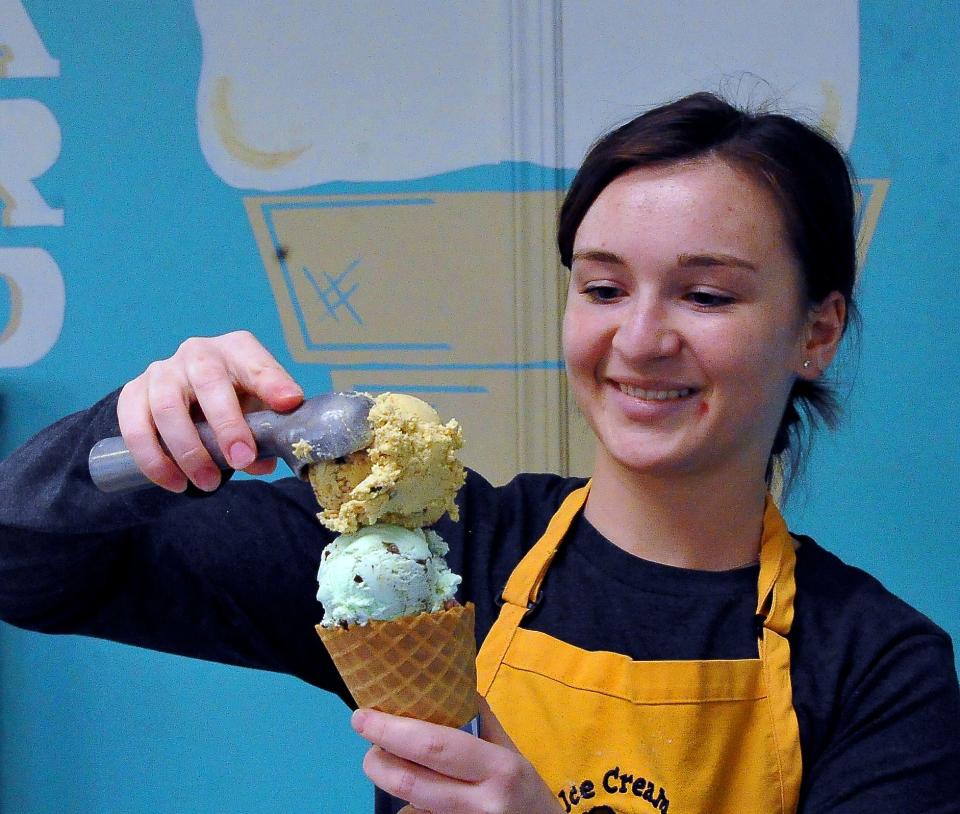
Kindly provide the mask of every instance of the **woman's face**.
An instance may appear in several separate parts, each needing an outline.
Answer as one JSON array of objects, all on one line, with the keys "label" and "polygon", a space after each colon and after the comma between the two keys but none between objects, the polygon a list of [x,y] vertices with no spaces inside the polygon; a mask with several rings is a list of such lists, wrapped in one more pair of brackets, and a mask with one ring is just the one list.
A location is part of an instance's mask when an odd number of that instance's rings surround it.
[{"label": "woman's face", "polygon": [[761,478],[793,380],[804,371],[807,312],[800,269],[789,248],[779,208],[771,194],[743,172],[715,159],[658,168],[642,168],[619,177],[604,189],[587,212],[576,234],[563,333],[567,372],[572,392],[599,440],[599,454],[631,470],[653,474],[715,472]]}]

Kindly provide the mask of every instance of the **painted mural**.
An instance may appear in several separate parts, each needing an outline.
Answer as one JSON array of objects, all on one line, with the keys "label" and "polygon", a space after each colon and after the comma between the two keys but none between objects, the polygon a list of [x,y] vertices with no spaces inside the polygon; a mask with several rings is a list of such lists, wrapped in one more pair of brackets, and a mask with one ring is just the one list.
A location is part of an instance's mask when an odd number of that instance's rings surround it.
[{"label": "painted mural", "polygon": [[[586,149],[602,131],[647,107],[698,89],[717,90],[737,102],[786,110],[826,129],[850,152],[859,177],[862,338],[841,367],[847,423],[816,445],[809,470],[817,489],[798,493],[787,509],[791,525],[872,572],[958,638],[960,598],[955,573],[936,564],[952,556],[952,531],[940,513],[960,487],[960,409],[953,398],[929,398],[930,382],[947,391],[960,380],[960,320],[950,307],[960,230],[956,136],[944,125],[958,116],[960,4],[898,4],[888,0],[730,0],[609,0],[320,2],[207,0],[151,2],[0,0],[0,455],[46,424],[96,400],[193,335],[252,329],[309,390],[354,389],[412,391],[463,421],[468,463],[500,482],[520,470],[584,471],[590,460],[589,438],[566,395],[558,332],[566,282],[553,245],[557,205]],[[284,811],[366,812],[373,800],[340,702],[287,679],[71,637],[44,637],[0,625],[0,811]]]}]

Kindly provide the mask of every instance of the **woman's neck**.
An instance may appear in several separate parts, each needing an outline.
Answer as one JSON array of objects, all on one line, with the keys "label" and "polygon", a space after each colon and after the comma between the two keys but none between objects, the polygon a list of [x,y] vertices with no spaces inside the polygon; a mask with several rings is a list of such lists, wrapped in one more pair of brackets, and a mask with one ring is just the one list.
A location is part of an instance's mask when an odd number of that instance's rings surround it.
[{"label": "woman's neck", "polygon": [[619,547],[642,558],[667,565],[702,570],[729,570],[756,562],[760,544],[766,486],[762,478],[733,476],[728,472],[693,475],[684,474],[668,478],[640,475],[624,468],[601,452],[596,462],[591,489],[585,509],[585,517],[602,535]]}]

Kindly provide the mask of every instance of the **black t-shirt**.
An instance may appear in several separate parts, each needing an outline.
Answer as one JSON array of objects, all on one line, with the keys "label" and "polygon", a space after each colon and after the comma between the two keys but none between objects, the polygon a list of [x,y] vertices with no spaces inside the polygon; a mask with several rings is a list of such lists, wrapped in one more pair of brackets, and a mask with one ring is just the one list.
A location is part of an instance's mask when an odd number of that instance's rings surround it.
[{"label": "black t-shirt", "polygon": [[[192,498],[151,490],[118,497],[99,494],[86,476],[86,453],[95,440],[116,433],[114,396],[44,432],[0,464],[0,615],[11,623],[36,630],[88,634],[164,651],[292,674],[351,700],[313,628],[323,612],[315,599],[315,573],[321,550],[332,535],[320,528],[310,487],[296,480],[231,482],[210,497]],[[960,698],[949,636],[862,571],[846,565],[808,538],[801,536],[797,553],[795,618],[790,636],[792,684],[804,759],[800,812],[939,813],[960,811]],[[610,650],[644,661],[757,657],[755,618],[757,566],[720,573],[669,567],[637,558],[610,544],[582,517],[577,518],[546,577],[541,604],[523,623],[587,650]],[[564,496],[583,481],[547,475],[524,475],[497,489],[472,472],[459,497],[462,522],[440,521],[435,528],[451,545],[448,563],[464,579],[457,598],[477,604],[477,642],[484,638],[498,611],[496,600],[515,564],[540,535]],[[397,807],[378,793],[377,812]]]}]

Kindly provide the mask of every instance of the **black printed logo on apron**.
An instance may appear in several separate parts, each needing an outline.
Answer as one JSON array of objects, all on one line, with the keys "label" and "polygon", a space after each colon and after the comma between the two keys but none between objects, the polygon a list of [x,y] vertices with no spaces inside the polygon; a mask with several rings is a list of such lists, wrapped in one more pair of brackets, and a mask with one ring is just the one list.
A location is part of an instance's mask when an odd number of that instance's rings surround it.
[{"label": "black printed logo on apron", "polygon": [[595,779],[589,778],[560,790],[556,795],[564,807],[565,814],[618,814],[617,810],[608,805],[596,805],[588,809],[582,809],[581,806],[588,805],[590,800],[598,796],[609,799],[613,795],[622,795],[643,800],[651,806],[652,810],[667,814],[670,802],[663,787],[640,775],[621,770],[620,765],[609,768],[601,777]]}]

